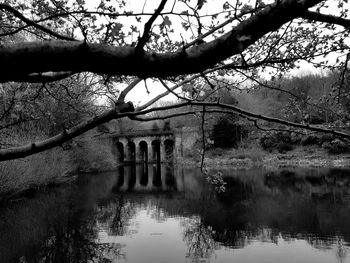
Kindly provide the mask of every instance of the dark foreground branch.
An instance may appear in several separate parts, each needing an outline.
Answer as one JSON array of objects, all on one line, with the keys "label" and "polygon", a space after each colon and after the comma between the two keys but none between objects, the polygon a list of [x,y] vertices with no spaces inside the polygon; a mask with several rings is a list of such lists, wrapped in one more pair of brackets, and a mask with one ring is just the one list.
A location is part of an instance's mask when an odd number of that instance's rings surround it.
[{"label": "dark foreground branch", "polygon": [[311,11],[307,11],[303,13],[301,17],[306,19],[315,21],[327,23],[334,24],[342,26],[346,28],[350,28],[350,20],[332,15],[323,14],[316,12]]},{"label": "dark foreground branch", "polygon": [[177,51],[168,53],[144,52],[140,53],[136,47],[123,46],[119,47],[103,44],[69,41],[49,41],[6,44],[0,46],[0,73],[1,71],[0,82],[18,81],[18,76],[24,76],[35,73],[46,72],[82,72],[87,71],[100,74],[137,76],[141,78],[176,76],[201,72],[233,56],[241,53],[251,45],[268,33],[278,30],[285,23],[299,17],[309,8],[323,1],[321,0],[283,0],[267,6],[250,17],[240,23],[227,33],[209,42],[193,46],[185,50],[181,49]]}]

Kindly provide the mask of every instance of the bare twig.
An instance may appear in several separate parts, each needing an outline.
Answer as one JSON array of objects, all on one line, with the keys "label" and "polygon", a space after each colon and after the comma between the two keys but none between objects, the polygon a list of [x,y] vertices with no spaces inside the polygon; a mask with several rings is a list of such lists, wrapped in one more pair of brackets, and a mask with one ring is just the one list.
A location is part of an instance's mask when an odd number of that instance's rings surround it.
[{"label": "bare twig", "polygon": [[201,124],[202,138],[202,146],[203,150],[202,148],[201,159],[201,163],[200,167],[202,173],[203,171],[204,163],[206,146],[205,139],[205,133],[204,129],[205,121],[205,105],[203,105],[202,116]]},{"label": "bare twig", "polygon": [[181,96],[172,90],[175,88],[170,88],[165,82],[164,80],[160,79],[159,80],[163,86],[167,89],[167,91],[175,96],[179,99],[187,101],[191,101],[191,99]]}]

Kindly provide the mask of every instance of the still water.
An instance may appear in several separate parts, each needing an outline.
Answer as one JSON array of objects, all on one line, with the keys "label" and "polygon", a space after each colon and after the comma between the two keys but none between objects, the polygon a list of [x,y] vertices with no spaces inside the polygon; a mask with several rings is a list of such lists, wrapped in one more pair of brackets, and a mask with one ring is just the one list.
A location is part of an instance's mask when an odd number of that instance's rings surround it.
[{"label": "still water", "polygon": [[[244,171],[232,170],[221,170],[225,183],[225,192],[221,192],[201,174],[199,170],[171,166],[165,167],[139,166],[135,168],[122,166],[119,171],[111,173],[80,175],[76,183],[55,188],[24,199],[8,202],[0,206],[0,262],[129,262],[133,263],[182,262],[318,262],[350,262],[350,170],[329,169],[309,170],[305,169],[269,171],[258,169]],[[210,174],[218,172],[211,169]]]}]

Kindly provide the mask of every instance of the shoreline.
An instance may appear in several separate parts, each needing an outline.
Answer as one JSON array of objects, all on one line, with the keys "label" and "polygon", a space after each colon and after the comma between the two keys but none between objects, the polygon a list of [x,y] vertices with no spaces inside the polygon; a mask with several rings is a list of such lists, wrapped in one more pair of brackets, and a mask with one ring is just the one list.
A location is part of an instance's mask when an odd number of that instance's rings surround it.
[{"label": "shoreline", "polygon": [[[204,166],[207,168],[218,168],[238,170],[248,170],[254,168],[261,168],[269,170],[273,170],[289,168],[291,169],[298,168],[312,169],[323,168],[334,168],[345,169],[350,168],[350,154],[331,155],[324,152],[312,152],[308,153],[304,151],[291,152],[282,154],[278,153],[260,153],[258,158],[254,155],[254,151],[246,151],[246,154],[239,153],[233,154],[229,152],[221,152],[219,155],[211,151],[207,152],[204,161]],[[118,168],[114,169],[94,169],[83,172],[75,173],[66,173],[57,180],[51,181],[47,184],[31,184],[28,188],[17,191],[12,191],[0,193],[0,203],[9,201],[18,200],[33,196],[37,193],[43,191],[66,184],[74,182],[78,174],[83,174],[100,173],[116,171]],[[200,159],[191,157],[182,158],[176,158],[174,165],[179,165],[185,167],[199,168],[201,164]]]},{"label": "shoreline", "polygon": [[[217,157],[205,157],[204,162],[204,166],[213,167],[223,166],[232,168],[233,169],[249,169],[253,167],[260,167],[277,169],[280,168],[299,168],[297,167],[304,168],[350,168],[350,155],[319,156],[309,155],[300,156],[296,156],[293,154],[268,154],[261,159],[255,161],[253,158],[245,157],[242,158],[238,157],[223,156]],[[201,161],[193,159],[185,158],[179,158],[178,163],[184,166],[193,166],[200,167]]]}]

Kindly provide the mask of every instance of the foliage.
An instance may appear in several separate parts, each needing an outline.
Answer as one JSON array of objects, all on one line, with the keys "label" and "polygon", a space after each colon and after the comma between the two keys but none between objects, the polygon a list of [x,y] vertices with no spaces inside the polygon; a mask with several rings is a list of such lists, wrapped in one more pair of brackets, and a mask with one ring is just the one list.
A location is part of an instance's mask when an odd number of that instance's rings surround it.
[{"label": "foliage", "polygon": [[347,141],[343,141],[336,137],[325,134],[304,134],[292,132],[284,131],[286,132],[278,131],[276,132],[267,132],[263,134],[260,140],[260,144],[265,150],[272,151],[276,149],[281,153],[292,150],[296,146],[314,146],[321,147],[328,151],[331,154],[336,154],[349,153],[350,149],[349,145]]},{"label": "foliage", "polygon": [[308,74],[301,76],[284,77],[272,80],[268,82],[255,85],[253,92],[245,94],[246,98],[240,99],[247,101],[244,106],[248,109],[254,112],[260,112],[268,115],[293,121],[300,123],[319,124],[331,123],[340,119],[347,119],[348,117],[342,104],[337,103],[337,89],[335,85],[339,75],[337,72],[330,72],[326,74]]},{"label": "foliage", "polygon": [[222,148],[237,147],[238,145],[247,134],[247,132],[242,125],[229,118],[221,117],[214,126],[213,129],[211,139],[214,140],[214,146]]},{"label": "foliage", "polygon": [[262,137],[261,136],[260,143],[264,150],[272,151],[277,148],[278,152],[283,153],[289,151],[293,149],[293,144],[291,134],[288,132],[275,132],[271,133],[265,133]]},{"label": "foliage", "polygon": [[328,143],[323,144],[323,146],[329,153],[333,154],[337,154],[348,153],[350,152],[350,148],[349,144],[345,142],[338,139],[335,139]]}]

